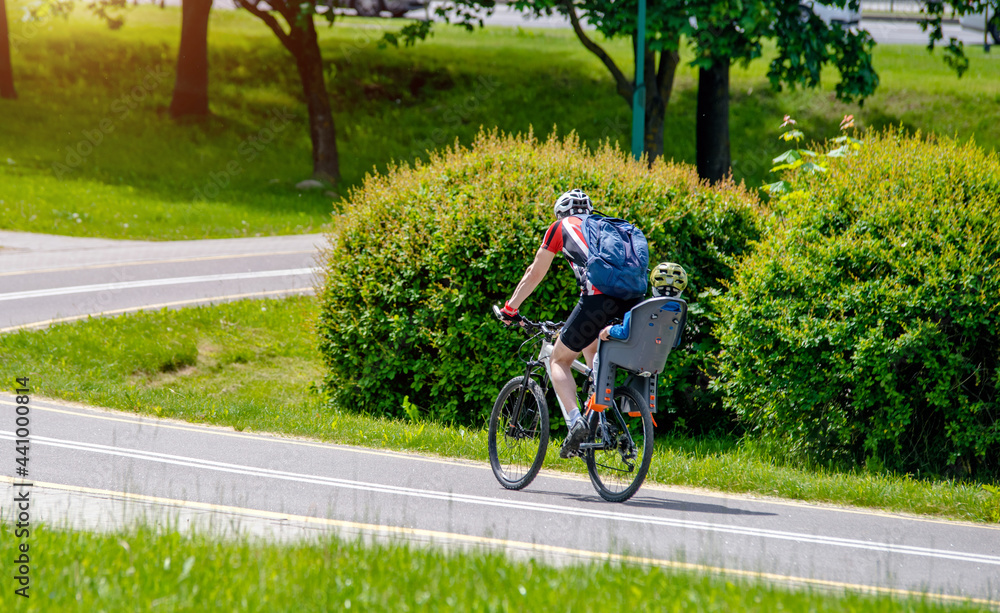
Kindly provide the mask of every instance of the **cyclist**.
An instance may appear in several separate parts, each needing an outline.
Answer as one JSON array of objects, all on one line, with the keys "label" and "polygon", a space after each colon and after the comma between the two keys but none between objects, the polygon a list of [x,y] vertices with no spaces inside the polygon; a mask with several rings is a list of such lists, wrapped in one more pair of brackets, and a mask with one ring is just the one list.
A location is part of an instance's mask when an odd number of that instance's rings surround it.
[{"label": "cyclist", "polygon": [[[665,262],[658,265],[651,274],[650,279],[653,297],[679,297],[687,286],[687,274],[684,268],[676,263]],[[622,323],[614,326],[606,326],[600,333],[600,339],[606,341],[613,338],[619,340],[628,340],[630,329],[631,310],[626,313]]]},{"label": "cyclist", "polygon": [[589,428],[577,405],[576,383],[573,377],[571,365],[582,352],[588,365],[592,368],[600,331],[612,320],[622,318],[640,299],[621,299],[603,294],[588,281],[587,272],[588,247],[585,238],[580,215],[592,214],[593,208],[590,198],[578,188],[562,193],[552,208],[556,219],[546,233],[541,245],[514,292],[500,313],[506,326],[519,323],[518,309],[544,278],[556,254],[562,252],[570,265],[580,289],[580,298],[561,331],[550,358],[551,381],[570,432],[559,453],[562,458],[572,457],[589,434]]}]

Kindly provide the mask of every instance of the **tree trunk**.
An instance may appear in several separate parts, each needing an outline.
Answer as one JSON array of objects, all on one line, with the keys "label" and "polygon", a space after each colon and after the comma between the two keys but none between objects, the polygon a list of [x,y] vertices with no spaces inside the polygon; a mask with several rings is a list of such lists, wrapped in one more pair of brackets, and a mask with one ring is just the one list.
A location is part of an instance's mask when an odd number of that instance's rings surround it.
[{"label": "tree trunk", "polygon": [[9,99],[16,99],[17,95],[14,85],[9,38],[9,34],[6,10],[5,0],[0,0],[0,98]]},{"label": "tree trunk", "polygon": [[294,57],[301,81],[309,115],[314,177],[334,183],[340,179],[338,156],[334,123],[325,81],[322,59],[312,15],[303,16],[299,7],[284,0],[269,0],[267,5],[277,11],[284,19],[289,28],[287,33],[267,8],[258,7],[261,0],[236,0],[239,5],[260,19],[271,28],[285,47]]},{"label": "tree trunk", "polygon": [[647,90],[644,135],[644,149],[650,165],[663,155],[664,147],[664,127],[666,110],[671,96],[676,68],[679,62],[679,55],[677,51],[662,51],[660,55],[659,66],[654,72],[652,68],[654,57],[647,56],[647,64],[649,68],[646,75],[647,83]]},{"label": "tree trunk", "polygon": [[208,23],[213,0],[182,0],[182,24],[180,45],[177,62],[177,74],[170,109],[171,116],[175,118],[186,116],[203,116],[209,114],[208,97]]},{"label": "tree trunk", "polygon": [[699,69],[699,80],[697,104],[696,150],[698,176],[714,184],[729,175],[731,166],[729,135],[729,78],[730,62],[728,58],[718,58],[710,69]]},{"label": "tree trunk", "polygon": [[339,163],[334,122],[324,76],[321,54],[312,18],[305,20],[304,27],[292,29],[292,37],[297,40],[293,52],[302,84],[309,115],[314,170],[313,177],[335,183],[339,178]]}]

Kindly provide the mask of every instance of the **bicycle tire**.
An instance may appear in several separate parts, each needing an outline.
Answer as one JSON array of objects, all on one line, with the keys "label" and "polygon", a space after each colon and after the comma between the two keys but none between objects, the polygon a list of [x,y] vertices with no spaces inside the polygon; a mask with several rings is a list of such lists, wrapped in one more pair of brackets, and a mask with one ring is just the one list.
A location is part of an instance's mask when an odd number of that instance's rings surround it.
[{"label": "bicycle tire", "polygon": [[535,478],[543,463],[549,438],[549,413],[544,394],[536,381],[530,379],[516,424],[510,423],[512,413],[524,384],[525,376],[520,376],[509,380],[501,390],[494,404],[489,421],[488,440],[490,462],[494,475],[504,488],[518,490],[527,486]]},{"label": "bicycle tire", "polygon": [[[587,449],[584,457],[592,483],[602,498],[610,502],[624,502],[631,498],[642,485],[649,469],[653,451],[653,424],[648,405],[630,388],[620,387],[615,390],[611,405],[604,410],[605,426],[601,427],[601,414],[594,412],[590,422],[591,432],[590,443],[604,443],[607,447],[600,449]],[[630,412],[640,414],[636,417],[629,417]],[[631,463],[629,457],[633,452],[635,457]]]}]

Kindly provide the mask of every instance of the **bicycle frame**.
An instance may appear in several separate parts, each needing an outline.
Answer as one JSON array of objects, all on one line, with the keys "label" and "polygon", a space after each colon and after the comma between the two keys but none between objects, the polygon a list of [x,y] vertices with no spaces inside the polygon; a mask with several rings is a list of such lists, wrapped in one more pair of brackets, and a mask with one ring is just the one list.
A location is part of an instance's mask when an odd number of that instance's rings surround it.
[{"label": "bicycle frame", "polygon": [[[555,345],[544,335],[542,339],[542,344],[537,357],[534,361],[528,363],[526,375],[526,379],[530,377],[531,371],[538,366],[543,366],[546,374],[542,388],[547,393],[551,379],[551,367],[550,358]],[[585,377],[589,377],[591,373],[591,368],[585,363],[577,359],[572,363],[571,367],[573,371],[583,374]],[[557,402],[563,415],[564,420],[568,428],[572,425],[569,419],[567,408],[562,406],[562,402],[557,396]]]},{"label": "bicycle frame", "polygon": [[[525,340],[518,352],[519,356],[523,353],[524,348],[540,339],[541,345],[537,357],[532,360],[523,359],[526,365],[524,381],[513,410],[510,428],[516,428],[525,395],[528,391],[528,382],[538,367],[543,367],[545,375],[541,383],[543,394],[548,392],[551,379],[551,357],[554,347],[554,343],[562,327],[562,323],[546,322],[532,322],[526,319],[522,325],[526,331],[538,331]],[[656,377],[641,376],[630,372],[623,386],[632,388],[641,398],[649,397],[651,410],[655,410]],[[588,396],[592,371],[591,367],[577,359],[570,365],[573,371],[583,374],[586,378],[583,389],[585,399]],[[557,395],[557,400],[567,428],[571,427],[569,412]],[[598,340],[598,352],[594,355],[600,355],[600,343],[605,341]],[[605,419],[601,413],[602,425]],[[512,431],[507,433],[514,436],[515,432]]]},{"label": "bicycle frame", "polygon": [[[531,343],[541,336],[541,345],[537,357],[533,360],[526,361],[525,381],[529,380],[539,366],[544,367],[545,375],[541,385],[543,392],[548,392],[551,379],[551,367],[550,358],[555,345],[544,330],[531,337],[522,344],[522,348]],[[623,386],[633,388],[640,397],[648,397],[650,386],[645,377],[641,377],[630,372]],[[589,380],[592,370],[586,363],[576,359],[571,366],[572,370],[583,375],[587,380],[584,385],[584,398],[588,397]],[[567,427],[571,426],[566,408],[562,406],[562,401],[556,398]],[[515,407],[514,417],[519,416],[520,408],[527,385],[522,390]],[[655,390],[655,376],[651,388]]]}]

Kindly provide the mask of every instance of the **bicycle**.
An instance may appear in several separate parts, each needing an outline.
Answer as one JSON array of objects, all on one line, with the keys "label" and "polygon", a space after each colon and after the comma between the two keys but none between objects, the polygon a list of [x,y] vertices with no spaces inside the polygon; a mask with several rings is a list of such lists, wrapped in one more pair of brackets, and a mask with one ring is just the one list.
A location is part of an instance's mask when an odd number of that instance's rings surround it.
[{"label": "bicycle", "polygon": [[[652,458],[654,424],[651,412],[656,408],[656,374],[661,372],[670,348],[679,344],[687,304],[679,299],[653,298],[633,308],[632,322],[637,328],[648,314],[654,322],[661,318],[657,310],[668,301],[678,309],[673,318],[650,324],[660,336],[653,337],[634,332],[628,341],[600,342],[593,370],[577,359],[571,369],[584,375],[583,398],[588,398],[592,390],[596,390],[605,410],[585,412],[591,434],[580,446],[578,455],[584,459],[592,483],[601,497],[609,502],[625,502],[637,492],[646,477]],[[546,453],[550,434],[549,409],[545,398],[550,382],[549,359],[563,322],[533,322],[523,318],[518,327],[530,337],[519,347],[518,356],[526,365],[524,374],[513,378],[501,388],[490,415],[488,437],[490,462],[494,475],[503,487],[514,490],[524,489],[537,476]],[[522,358],[525,348],[539,342],[541,346],[535,359]],[[614,384],[618,368],[628,373],[623,385]],[[663,329],[668,327],[674,342],[663,343]],[[499,307],[493,306],[494,315],[500,320]],[[656,339],[651,352],[648,347],[650,339]]]}]

